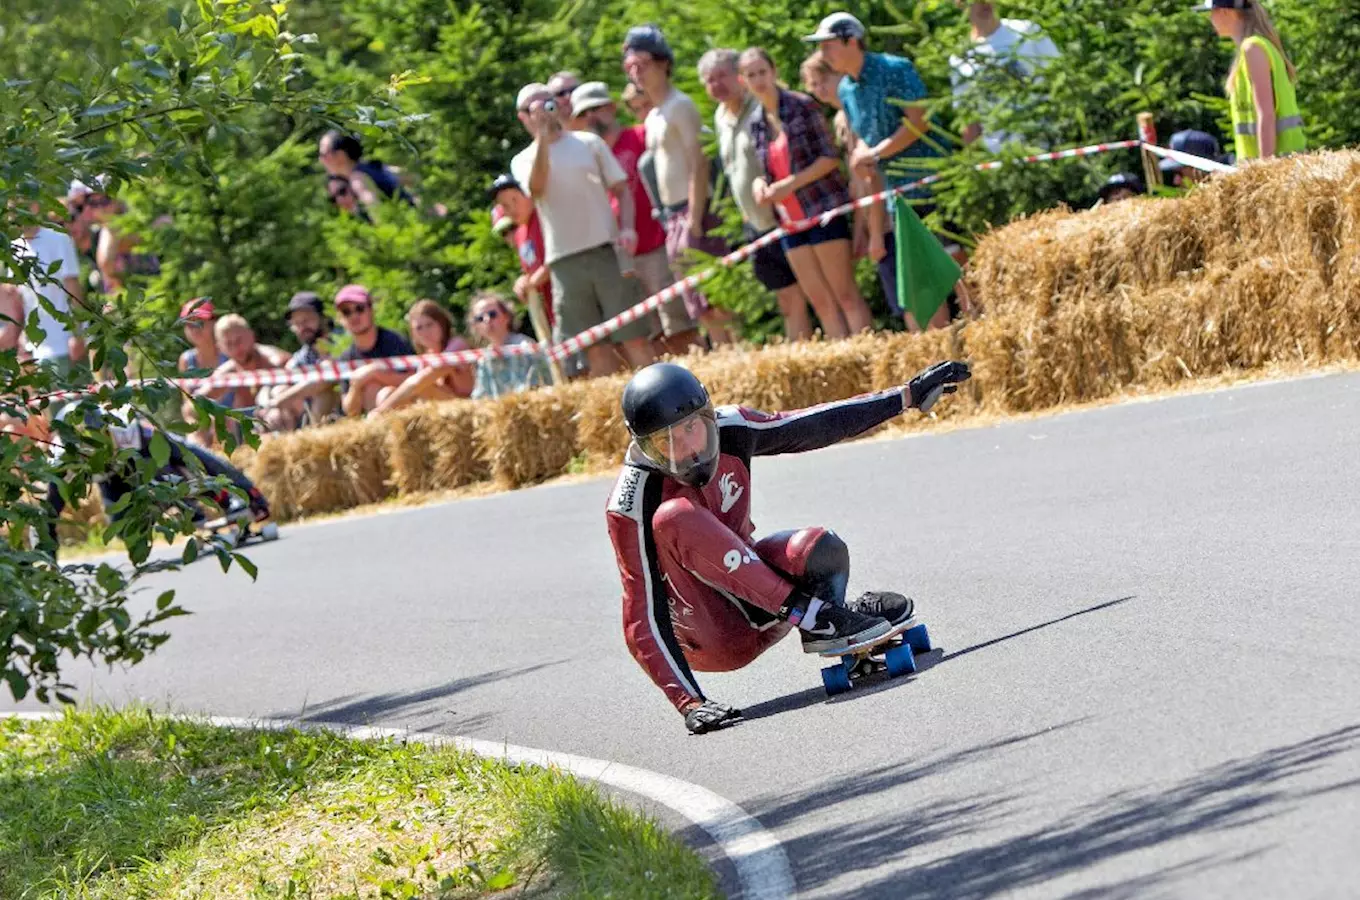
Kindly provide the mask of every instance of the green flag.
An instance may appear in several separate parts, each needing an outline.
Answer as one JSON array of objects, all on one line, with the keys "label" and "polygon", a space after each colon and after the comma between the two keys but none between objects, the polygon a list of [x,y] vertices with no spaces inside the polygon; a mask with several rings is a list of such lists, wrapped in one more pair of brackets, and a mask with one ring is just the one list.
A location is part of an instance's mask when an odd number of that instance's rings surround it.
[{"label": "green flag", "polygon": [[904,198],[894,194],[890,201],[893,205],[898,299],[903,309],[911,313],[920,327],[924,329],[961,277],[961,268],[924,224]]}]

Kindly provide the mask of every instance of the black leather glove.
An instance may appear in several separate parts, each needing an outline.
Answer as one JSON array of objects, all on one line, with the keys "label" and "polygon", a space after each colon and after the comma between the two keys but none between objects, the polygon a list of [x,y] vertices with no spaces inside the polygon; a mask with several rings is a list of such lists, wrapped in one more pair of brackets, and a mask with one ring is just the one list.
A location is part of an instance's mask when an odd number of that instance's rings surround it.
[{"label": "black leather glove", "polygon": [[692,734],[700,734],[719,729],[735,722],[741,717],[741,711],[728,706],[711,701],[705,701],[700,705],[692,708],[685,716],[685,726]]},{"label": "black leather glove", "polygon": [[929,367],[916,375],[908,384],[910,396],[910,406],[927,413],[943,394],[957,392],[957,384],[967,380],[971,377],[971,370],[967,363],[959,361],[944,361]]}]

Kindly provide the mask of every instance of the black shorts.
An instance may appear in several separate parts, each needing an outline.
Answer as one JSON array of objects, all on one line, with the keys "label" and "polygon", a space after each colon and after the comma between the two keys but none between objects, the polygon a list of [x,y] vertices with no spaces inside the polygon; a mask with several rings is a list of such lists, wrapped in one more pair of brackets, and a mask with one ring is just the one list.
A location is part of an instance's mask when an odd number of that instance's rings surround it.
[{"label": "black shorts", "polygon": [[837,240],[851,241],[851,232],[846,216],[838,216],[825,226],[817,226],[797,234],[787,235],[781,239],[781,245],[786,252],[803,246],[809,246]]},{"label": "black shorts", "polygon": [[[757,280],[769,290],[777,292],[796,284],[796,278],[788,262],[780,241],[774,241],[756,251],[752,256],[754,274]],[[757,239],[761,235],[748,228],[744,237],[748,243]]]}]

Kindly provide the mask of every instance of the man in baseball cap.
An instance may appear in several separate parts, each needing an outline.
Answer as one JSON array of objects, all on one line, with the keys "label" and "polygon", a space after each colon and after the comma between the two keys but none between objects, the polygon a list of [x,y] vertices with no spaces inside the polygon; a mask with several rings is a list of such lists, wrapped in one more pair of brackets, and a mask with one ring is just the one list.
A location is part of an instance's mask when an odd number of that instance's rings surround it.
[{"label": "man in baseball cap", "polygon": [[865,39],[866,31],[864,25],[854,16],[847,12],[836,12],[824,18],[819,24],[815,33],[804,37],[803,41],[811,43],[821,43],[833,40]]},{"label": "man in baseball cap", "polygon": [[[304,424],[315,424],[329,417],[334,411],[338,399],[334,384],[318,381],[296,384],[277,390],[262,402],[257,413],[273,431],[293,430]],[[292,295],[284,319],[301,347],[287,361],[285,368],[294,369],[315,365],[331,357],[317,345],[332,333],[336,324],[326,315],[323,301],[314,291],[301,291]]]}]

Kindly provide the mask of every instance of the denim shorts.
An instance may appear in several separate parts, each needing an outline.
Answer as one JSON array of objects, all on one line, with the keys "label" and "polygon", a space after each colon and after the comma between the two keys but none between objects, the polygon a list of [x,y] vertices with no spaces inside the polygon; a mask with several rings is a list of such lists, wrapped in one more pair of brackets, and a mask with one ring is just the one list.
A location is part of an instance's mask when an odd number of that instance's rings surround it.
[{"label": "denim shorts", "polygon": [[838,216],[825,226],[817,226],[805,231],[782,237],[780,243],[785,252],[804,246],[811,246],[831,241],[842,240],[851,241],[851,234],[850,227],[846,216]]}]

